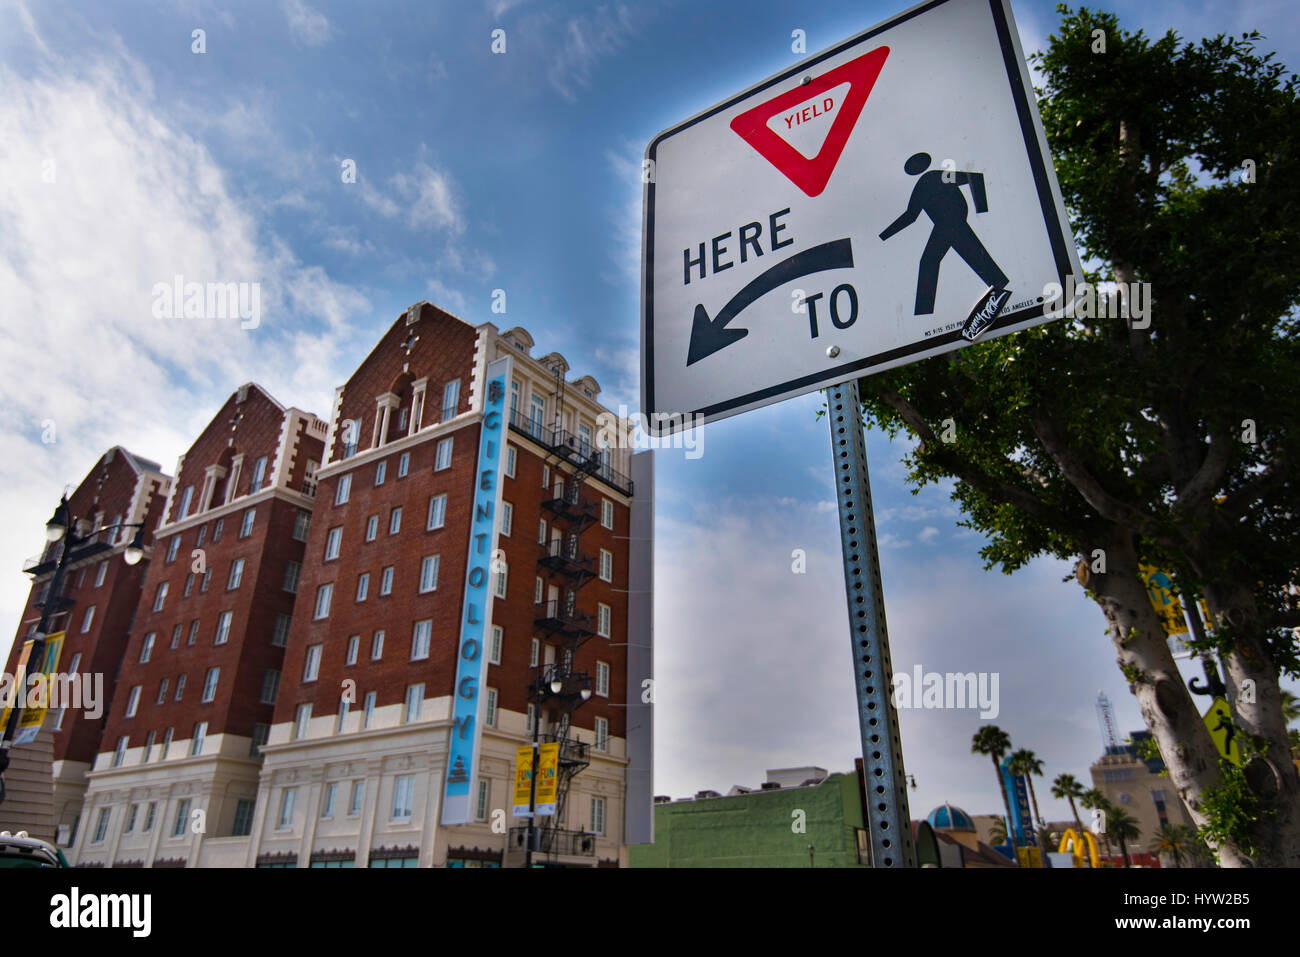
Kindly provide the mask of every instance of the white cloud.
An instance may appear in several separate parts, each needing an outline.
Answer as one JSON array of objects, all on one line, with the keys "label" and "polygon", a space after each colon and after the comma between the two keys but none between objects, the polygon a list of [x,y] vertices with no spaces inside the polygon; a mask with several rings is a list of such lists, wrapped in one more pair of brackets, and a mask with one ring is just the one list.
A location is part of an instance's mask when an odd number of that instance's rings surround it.
[{"label": "white cloud", "polygon": [[923,544],[932,545],[936,542],[940,534],[939,529],[933,526],[926,526],[917,534],[917,540]]},{"label": "white cloud", "polygon": [[391,192],[386,192],[374,186],[362,172],[358,171],[357,190],[364,203],[386,218],[404,220],[412,229],[429,228],[456,233],[464,231],[465,222],[454,195],[455,190],[449,175],[434,169],[423,161],[418,161],[411,172],[400,172],[390,177],[388,183]]},{"label": "white cloud", "polygon": [[289,25],[291,32],[298,41],[309,47],[319,47],[328,42],[334,30],[327,17],[299,0],[283,0],[282,7]]},{"label": "white cloud", "polygon": [[579,91],[590,85],[592,72],[600,60],[616,53],[623,48],[636,31],[630,8],[619,3],[612,10],[605,6],[598,7],[590,16],[575,17],[567,21],[558,50],[547,71],[547,78],[560,95],[571,102],[577,102]]},{"label": "white cloud", "polygon": [[886,533],[878,537],[878,546],[883,549],[900,549],[909,547],[911,543],[908,539],[899,537],[891,533]]}]

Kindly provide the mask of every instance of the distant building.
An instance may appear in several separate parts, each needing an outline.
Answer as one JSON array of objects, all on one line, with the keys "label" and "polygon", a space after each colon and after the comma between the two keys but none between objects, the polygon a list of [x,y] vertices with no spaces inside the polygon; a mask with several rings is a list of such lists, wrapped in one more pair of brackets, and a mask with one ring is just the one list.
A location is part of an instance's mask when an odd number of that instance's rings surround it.
[{"label": "distant building", "polygon": [[955,868],[987,868],[1018,867],[1016,863],[999,852],[980,838],[974,818],[959,807],[946,803],[932,810],[926,819],[939,843],[939,866]]},{"label": "distant building", "polygon": [[[1123,810],[1137,821],[1140,836],[1129,842],[1130,863],[1158,866],[1155,856],[1146,850],[1163,825],[1194,825],[1169,777],[1160,775],[1166,768],[1155,749],[1141,747],[1143,740],[1151,738],[1149,732],[1141,731],[1130,734],[1134,744],[1111,749],[1090,767],[1093,786],[1104,794],[1111,805]],[[1123,860],[1117,842],[1111,840],[1109,860],[1120,866]],[[1148,752],[1150,756],[1144,758],[1139,755]]]}]

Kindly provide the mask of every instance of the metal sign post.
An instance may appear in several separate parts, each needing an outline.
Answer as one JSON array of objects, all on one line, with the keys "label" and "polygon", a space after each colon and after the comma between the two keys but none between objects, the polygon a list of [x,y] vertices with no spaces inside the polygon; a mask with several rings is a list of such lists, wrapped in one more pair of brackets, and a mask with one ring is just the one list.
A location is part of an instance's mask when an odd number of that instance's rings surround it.
[{"label": "metal sign post", "polygon": [[916,867],[916,862],[897,715],[891,692],[893,675],[890,657],[876,537],[857,381],[851,380],[827,390],[850,629],[867,801],[867,824],[874,868]]}]

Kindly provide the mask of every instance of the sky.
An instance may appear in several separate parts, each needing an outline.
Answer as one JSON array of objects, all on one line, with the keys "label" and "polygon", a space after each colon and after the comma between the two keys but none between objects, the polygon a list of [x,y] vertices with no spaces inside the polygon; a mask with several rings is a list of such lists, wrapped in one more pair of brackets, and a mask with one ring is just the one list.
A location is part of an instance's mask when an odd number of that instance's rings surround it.
[{"label": "sky", "polygon": [[[463,0],[453,3],[203,2],[0,2],[0,441],[0,621],[18,622],[29,585],[21,563],[43,547],[43,527],[62,487],[77,484],[105,449],[119,443],[168,470],[238,385],[255,380],[283,402],[328,416],[333,393],[399,313],[426,298],[469,321],[528,328],[540,351],[564,353],[574,376],[594,374],[608,407],[637,410],[643,150],[657,133],[799,60],[791,36],[800,29],[811,54],[899,12],[899,2],[747,0],[636,3]],[[828,428],[814,393],[704,427],[698,456],[666,448],[656,454],[656,792],[677,797],[763,781],[765,769],[811,765],[847,771],[859,749]],[[1108,694],[1122,735],[1143,725],[1115,661],[1102,616],[1058,561],[1040,560],[1013,576],[983,570],[980,535],[962,527],[946,486],[911,493],[901,463],[909,442],[867,436],[894,671],[990,673],[999,677],[998,725],[1044,760],[1048,780],[1065,771],[1085,781],[1103,746],[1094,702]],[[976,710],[902,710],[899,717],[914,818],[947,800],[973,813],[995,813],[1001,804],[987,758],[970,754],[970,738],[983,721]],[[1101,5],[1151,36],[1172,27],[1188,38],[1258,29],[1291,70],[1300,62],[1294,2],[1136,2]],[[261,324],[153,317],[152,288],[175,277],[261,283]],[[1058,19],[1051,3],[1023,0],[1013,6],[1025,52],[1042,48]],[[1070,817],[1040,781],[1039,800],[1051,820]],[[503,290],[506,314],[492,313],[494,291]]]}]

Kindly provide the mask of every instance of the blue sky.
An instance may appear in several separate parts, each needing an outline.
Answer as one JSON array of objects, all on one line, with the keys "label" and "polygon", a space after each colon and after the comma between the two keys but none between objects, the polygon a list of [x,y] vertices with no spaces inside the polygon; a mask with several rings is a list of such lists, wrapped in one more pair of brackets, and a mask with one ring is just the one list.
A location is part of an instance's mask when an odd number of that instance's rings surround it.
[{"label": "blue sky", "polygon": [[[0,0],[0,258],[0,432],[12,453],[0,466],[0,613],[16,622],[27,588],[20,561],[40,548],[41,528],[60,486],[78,481],[104,448],[119,442],[168,468],[234,387],[253,378],[285,402],[328,415],[331,393],[406,305],[426,297],[468,320],[528,327],[541,350],[565,353],[576,375],[594,374],[609,405],[636,408],[642,151],[656,133],[793,62],[791,31],[803,30],[812,53],[900,10],[882,2],[546,3],[530,0],[443,3],[29,3]],[[765,768],[815,764],[837,771],[851,765],[857,738],[826,424],[813,418],[821,399],[811,395],[706,427],[701,458],[657,452],[658,792],[677,796],[761,780]],[[1042,562],[1013,577],[981,571],[978,537],[963,529],[944,489],[909,494],[899,462],[904,446],[869,436],[895,669],[999,672],[1002,728],[1046,760],[1049,776],[1066,770],[1084,779],[1101,746],[1093,700],[1105,689],[1124,732],[1142,725],[1096,610],[1056,563]],[[905,711],[901,720],[907,767],[918,779],[914,815],[946,799],[984,814],[999,805],[986,759],[969,756],[975,712]],[[1300,61],[1294,4],[1282,1],[1232,4],[1148,2],[1111,5],[1127,28],[1177,29],[1188,37],[1258,28],[1288,66]],[[228,322],[152,319],[151,287],[176,275],[263,283],[263,323],[252,331]],[[1014,5],[1025,50],[1039,49],[1058,18],[1049,2]],[[807,552],[807,574],[791,573],[792,550]],[[506,316],[490,312],[494,289],[506,291]],[[491,53],[492,30],[505,30],[505,53]],[[206,53],[192,53],[192,30],[204,29]],[[44,421],[55,421],[58,441],[41,443]],[[356,183],[342,182],[342,165],[355,162]],[[58,171],[53,184],[41,179],[49,159]]]}]

